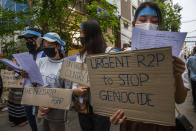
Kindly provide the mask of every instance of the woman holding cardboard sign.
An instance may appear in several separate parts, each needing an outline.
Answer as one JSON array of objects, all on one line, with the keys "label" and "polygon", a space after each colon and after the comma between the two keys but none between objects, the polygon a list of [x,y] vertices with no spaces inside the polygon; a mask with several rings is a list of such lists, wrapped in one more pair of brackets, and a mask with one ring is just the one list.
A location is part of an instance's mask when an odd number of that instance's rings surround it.
[{"label": "woman holding cardboard sign", "polygon": [[[65,46],[65,42],[61,40],[59,35],[57,33],[51,32],[46,34],[42,37],[44,41],[43,42],[44,53],[48,56],[43,58],[42,58],[37,61],[37,64],[40,70],[41,75],[44,82],[44,87],[55,88],[71,88],[71,83],[70,83],[59,78],[60,71],[64,56],[62,52],[62,47]],[[41,131],[65,131],[66,114],[65,110],[56,109],[40,106],[39,109],[37,118],[37,122],[38,130]]]},{"label": "woman holding cardboard sign", "polygon": [[[88,87],[80,86],[76,83],[73,83],[73,94],[75,95],[75,99],[77,99],[75,102],[75,107],[79,113],[78,112],[80,125],[82,129],[82,131],[109,131],[110,129],[110,125],[109,118],[95,114],[90,103],[89,92],[90,88]],[[81,26],[80,33],[80,40],[83,47],[80,51],[80,55],[76,57],[76,62],[83,63],[85,63],[85,59],[87,54],[95,54],[108,52],[112,49],[111,47],[107,47],[98,22],[94,20],[89,20],[84,22]]]},{"label": "woman holding cardboard sign", "polygon": [[[149,2],[145,2],[141,4],[136,11],[134,20],[132,24],[133,24],[133,28],[134,27],[147,30],[159,30],[160,26],[162,22],[162,16],[161,12],[159,8],[155,3]],[[147,124],[140,122],[126,121],[126,116],[125,116],[123,111],[119,110],[113,114],[110,118],[110,122],[113,124],[121,124],[121,131],[158,131],[162,130],[167,131],[173,130],[173,127],[162,126],[153,124]],[[177,104],[183,103],[185,99],[187,94],[187,90],[184,86],[182,78],[182,76],[181,76],[185,69],[185,64],[183,61],[176,57],[173,57],[173,66],[174,70],[175,86],[174,88],[176,89],[175,94],[175,100]]]}]

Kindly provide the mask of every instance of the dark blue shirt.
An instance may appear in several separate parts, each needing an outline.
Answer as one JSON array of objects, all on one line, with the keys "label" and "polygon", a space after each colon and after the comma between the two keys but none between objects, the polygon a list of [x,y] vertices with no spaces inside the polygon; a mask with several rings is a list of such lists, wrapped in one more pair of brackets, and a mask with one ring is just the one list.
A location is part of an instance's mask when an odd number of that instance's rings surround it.
[{"label": "dark blue shirt", "polygon": [[188,69],[190,69],[190,76],[191,80],[196,81],[196,53],[195,55],[190,57],[188,60],[187,65]]}]

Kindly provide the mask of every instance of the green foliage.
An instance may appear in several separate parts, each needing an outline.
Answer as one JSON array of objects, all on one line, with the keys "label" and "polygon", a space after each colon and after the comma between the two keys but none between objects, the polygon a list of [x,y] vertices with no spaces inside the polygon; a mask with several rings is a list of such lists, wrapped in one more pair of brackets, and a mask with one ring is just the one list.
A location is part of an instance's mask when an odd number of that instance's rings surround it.
[{"label": "green foliage", "polygon": [[[14,36],[18,34],[20,30],[24,30],[24,28],[28,25],[24,24],[27,23],[27,20],[30,20],[30,16],[31,16],[30,12],[17,12],[10,10],[4,10],[1,6],[0,8],[0,42],[2,46],[3,56],[5,58],[11,59],[12,55],[12,54],[21,52],[26,51],[26,45],[25,47],[24,43],[18,44],[14,41]],[[4,66],[1,62],[0,64],[0,68],[5,68],[5,64]],[[21,1],[17,0],[18,1],[14,0],[12,1],[20,2],[21,4]],[[23,0],[23,3],[26,3],[26,1],[24,2]]]},{"label": "green foliage", "polygon": [[[116,11],[116,7],[115,7],[111,5],[105,0],[100,0],[99,2],[95,1],[81,5],[81,6],[87,10],[87,14],[86,15],[82,15],[77,12],[73,11],[76,6],[82,2],[79,0],[43,0],[42,2],[38,3],[34,6],[33,11],[32,11],[34,15],[33,17],[32,26],[38,26],[43,29],[44,32],[53,32],[51,31],[57,32],[60,36],[67,44],[68,49],[69,49],[73,46],[72,41],[75,35],[79,30],[79,27],[83,20],[87,18],[90,19],[94,18],[98,20],[103,31],[107,30],[107,28],[112,28],[110,27],[116,28],[115,33],[119,32],[118,31],[118,23],[119,25],[117,18],[114,14]],[[101,12],[101,16],[97,14],[97,8],[100,7],[106,10],[107,10],[107,12],[105,11]],[[112,42],[114,42],[115,38],[116,37],[112,37],[109,35],[104,35]]]},{"label": "green foliage", "polygon": [[[55,32],[59,34],[62,40],[66,41],[67,47],[66,45],[68,51],[71,48],[75,47],[72,42],[75,36],[75,34],[79,32],[80,26],[83,21],[87,19],[91,19],[93,18],[99,21],[102,30],[110,42],[115,42],[115,36],[119,30],[118,25],[119,27],[119,21],[115,15],[113,15],[117,12],[116,7],[111,5],[105,0],[99,0],[99,2],[95,1],[91,2],[81,5],[84,10],[87,14],[82,15],[76,11],[73,10],[83,1],[79,0],[43,0],[39,2],[33,2],[33,8],[28,12],[21,12],[7,11],[0,8],[0,36],[3,49],[4,57],[10,58],[13,53],[15,53],[26,50],[25,44],[18,45],[12,40],[2,40],[3,39],[7,39],[8,35],[12,39],[18,34],[18,32],[30,27],[36,27],[42,29],[44,33],[51,32]],[[113,31],[114,35],[112,36],[104,32],[109,28],[114,29]],[[19,3],[25,3],[31,0],[12,0]],[[97,8],[100,7],[104,9],[98,16],[97,12]],[[25,24],[29,19],[30,25]],[[20,19],[20,21],[14,21],[15,18]]]},{"label": "green foliage", "polygon": [[[9,34],[14,35],[15,33],[15,31],[23,30],[27,25],[26,26],[27,20],[30,20],[31,16],[30,12],[17,12],[9,10],[6,10],[1,7],[0,8],[0,30],[1,30],[0,34],[0,38],[5,37],[11,35]],[[18,3],[19,0],[17,0]],[[12,0],[14,1],[16,0]]]},{"label": "green foliage", "polygon": [[[93,19],[91,18],[96,19],[100,24],[100,28],[101,26],[102,31],[108,40],[112,43],[114,43],[116,34],[119,32],[119,21],[116,15],[115,15],[117,12],[117,8],[114,6],[110,4],[105,0],[101,0],[97,1],[94,1],[89,4],[86,4],[86,8],[88,12],[87,17],[89,19]],[[104,31],[108,29],[106,28],[110,28],[113,29],[114,36],[108,35],[107,32]],[[105,9],[103,11],[98,14],[97,11],[98,7],[99,8]]]},{"label": "green foliage", "polygon": [[72,43],[72,39],[73,39],[76,32],[78,31],[79,27],[80,24],[82,20],[82,16],[74,12],[73,11],[74,6],[75,7],[78,2],[78,0],[43,0],[42,2],[34,4],[34,7],[32,11],[34,20],[33,18],[31,25],[40,27],[45,33],[50,32],[55,32],[59,34],[61,38],[62,39],[67,43],[68,47],[71,47]]},{"label": "green foliage", "polygon": [[161,10],[162,14],[163,20],[162,24],[160,28],[161,30],[165,30],[169,31],[178,32],[180,30],[181,20],[181,16],[180,12],[182,9],[182,7],[180,5],[176,4],[172,5],[169,3],[162,2],[161,0],[154,0],[154,2],[158,4]]},{"label": "green foliage", "polygon": [[[12,40],[8,42],[3,40],[1,42],[3,46],[3,57],[8,59],[12,59],[12,54],[19,53],[27,51],[27,49],[25,45],[24,41],[21,41],[21,43],[16,43],[16,42]],[[0,69],[7,67],[1,63],[0,64]]]}]

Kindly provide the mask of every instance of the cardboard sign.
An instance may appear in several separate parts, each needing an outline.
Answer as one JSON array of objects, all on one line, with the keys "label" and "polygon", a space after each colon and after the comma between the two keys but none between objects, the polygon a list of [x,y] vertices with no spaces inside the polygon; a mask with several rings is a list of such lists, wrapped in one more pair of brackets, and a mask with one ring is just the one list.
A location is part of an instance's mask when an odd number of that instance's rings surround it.
[{"label": "cardboard sign", "polygon": [[40,87],[25,87],[23,93],[21,104],[30,105],[39,106],[43,106],[58,109],[62,109],[69,110],[72,100],[72,89],[53,88]]},{"label": "cardboard sign", "polygon": [[1,75],[3,83],[3,86],[9,88],[22,88],[23,86],[24,80],[21,76],[19,77],[15,77],[15,72],[14,71],[2,70],[1,71]]},{"label": "cardboard sign", "polygon": [[75,61],[64,60],[62,66],[60,73],[60,77],[64,79],[70,80],[70,81],[78,83],[85,86],[90,86],[90,82],[88,76],[88,72],[87,65],[83,63],[73,62]]},{"label": "cardboard sign", "polygon": [[171,126],[175,125],[175,116],[174,107],[175,103],[174,98],[174,87],[173,68],[172,61],[171,48],[167,47],[168,48],[163,48],[144,50],[133,51],[99,55],[87,57],[87,62],[91,87],[91,96],[93,105],[93,109],[95,113],[102,115],[110,116],[116,112],[119,109],[123,110],[128,120],[139,121],[147,123],[153,123],[163,125],[167,125]]}]

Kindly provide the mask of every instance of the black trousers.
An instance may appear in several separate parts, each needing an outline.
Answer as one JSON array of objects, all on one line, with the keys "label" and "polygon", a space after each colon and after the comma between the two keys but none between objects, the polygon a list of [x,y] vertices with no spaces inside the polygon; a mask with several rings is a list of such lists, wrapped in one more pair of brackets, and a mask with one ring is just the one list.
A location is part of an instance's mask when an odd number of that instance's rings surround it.
[{"label": "black trousers", "polygon": [[86,114],[78,113],[79,119],[80,124],[82,131],[110,131],[110,128],[111,124],[108,117],[102,116],[92,113]]},{"label": "black trousers", "polygon": [[194,108],[196,108],[196,81],[191,80],[192,92],[193,100]]}]

